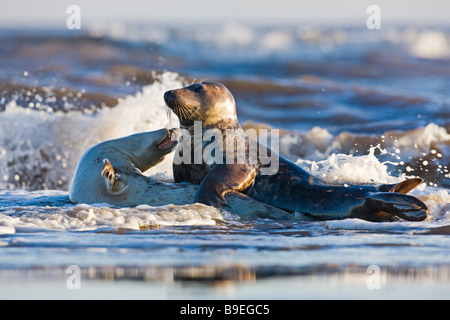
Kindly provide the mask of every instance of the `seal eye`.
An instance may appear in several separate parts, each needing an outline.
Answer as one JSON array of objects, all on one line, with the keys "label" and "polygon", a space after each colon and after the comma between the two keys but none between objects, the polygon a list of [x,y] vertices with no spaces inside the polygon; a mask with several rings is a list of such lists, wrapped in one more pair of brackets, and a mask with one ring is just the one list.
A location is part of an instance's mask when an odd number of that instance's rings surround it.
[{"label": "seal eye", "polygon": [[196,92],[198,93],[202,93],[204,90],[202,86],[197,86],[195,89]]}]

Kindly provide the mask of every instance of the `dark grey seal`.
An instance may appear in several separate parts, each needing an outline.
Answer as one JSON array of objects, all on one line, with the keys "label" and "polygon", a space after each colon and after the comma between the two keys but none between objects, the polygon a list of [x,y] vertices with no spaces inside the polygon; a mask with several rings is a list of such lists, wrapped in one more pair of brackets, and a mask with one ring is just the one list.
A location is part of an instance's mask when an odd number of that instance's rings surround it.
[{"label": "dark grey seal", "polygon": [[[235,131],[237,138],[246,142],[244,163],[231,163],[226,161],[225,154],[218,158],[214,154],[215,163],[204,157],[196,163],[173,163],[175,182],[188,182],[200,185],[194,201],[218,207],[227,205],[224,195],[230,191],[240,192],[257,200],[290,212],[297,212],[315,220],[358,218],[370,221],[393,221],[399,218],[411,221],[421,221],[427,218],[428,210],[426,205],[418,199],[406,194],[422,182],[420,178],[408,179],[398,184],[388,185],[362,185],[340,186],[327,184],[280,155],[276,154],[278,162],[277,171],[272,174],[261,174],[269,166],[258,158],[256,162],[250,161],[249,152],[252,141],[242,130],[236,115],[235,101],[229,90],[223,84],[212,82],[202,82],[166,92],[164,98],[167,105],[180,119],[180,128],[193,135],[197,121],[201,121],[201,130],[204,135],[210,130],[218,130],[222,135],[222,145],[226,144],[226,138],[231,129]],[[217,140],[208,141],[191,139],[191,160],[195,159],[195,150],[201,145],[202,151]],[[257,148],[272,156],[275,152],[257,142]],[[235,159],[240,156],[235,146]]]}]

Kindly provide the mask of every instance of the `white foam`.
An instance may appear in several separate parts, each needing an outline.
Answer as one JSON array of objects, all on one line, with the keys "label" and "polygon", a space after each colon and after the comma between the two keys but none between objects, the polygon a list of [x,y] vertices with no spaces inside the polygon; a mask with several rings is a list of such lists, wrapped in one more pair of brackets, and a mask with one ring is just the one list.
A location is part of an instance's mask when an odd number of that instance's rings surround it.
[{"label": "white foam", "polygon": [[6,221],[0,221],[0,234],[13,234],[15,233],[15,229],[13,225]]},{"label": "white foam", "polygon": [[423,223],[421,222],[373,222],[357,219],[347,219],[343,220],[326,221],[325,223],[326,227],[331,230],[411,230],[418,227],[423,227]]},{"label": "white foam", "polygon": [[434,123],[430,123],[426,126],[405,132],[388,132],[386,135],[386,141],[388,145],[393,148],[399,148],[401,153],[408,153],[408,156],[417,151],[430,151],[430,147],[433,145],[436,147],[446,144],[450,141],[450,135],[444,127],[441,127]]},{"label": "white foam", "polygon": [[[200,204],[170,205],[155,207],[144,205],[132,208],[119,208],[110,206],[106,204],[96,204],[92,205],[80,204],[75,205],[69,204],[53,206],[39,204],[40,198],[45,197],[48,202],[54,197],[61,197],[62,191],[51,190],[31,192],[21,190],[2,192],[3,209],[0,215],[0,234],[11,234],[16,232],[35,232],[41,230],[115,232],[122,230],[143,230],[156,228],[160,226],[216,225],[220,221],[224,220],[224,216],[216,208]],[[32,199],[37,200],[31,204]]]},{"label": "white foam", "polygon": [[404,177],[394,177],[390,175],[387,164],[381,162],[375,155],[375,151],[378,147],[372,147],[367,155],[360,156],[356,156],[344,154],[331,154],[326,160],[318,161],[313,161],[298,159],[297,164],[306,170],[311,174],[330,184],[359,183],[396,183],[404,180]]},{"label": "white foam", "polygon": [[425,202],[429,210],[429,215],[436,219],[450,219],[450,196],[448,190],[439,188],[427,187],[428,192],[423,192],[417,193]]},{"label": "white foam", "polygon": [[294,133],[289,133],[280,137],[280,153],[291,159],[295,159],[298,157],[304,158],[310,160],[316,160],[323,159],[329,156],[332,150],[336,149],[336,144],[335,137],[324,128],[314,127],[305,135]]},{"label": "white foam", "polygon": [[[435,179],[442,179],[442,175],[450,177],[446,163],[448,156],[450,136],[445,127],[441,127],[434,123],[429,123],[428,125],[407,131],[388,131],[381,135],[359,135],[347,132],[342,132],[335,136],[323,128],[315,127],[305,134],[290,132],[280,137],[280,153],[299,165],[312,174],[330,183],[395,183],[408,177],[414,177],[417,171],[430,172],[431,168],[436,168]],[[428,183],[437,186],[432,180],[434,175],[428,175]],[[402,173],[393,175],[394,170]]]},{"label": "white foam", "polygon": [[375,146],[381,142],[383,143],[384,151],[391,153],[397,153],[404,158],[418,154],[420,152],[426,152],[430,151],[431,146],[443,148],[447,145],[450,140],[450,135],[445,128],[434,123],[430,123],[425,126],[406,131],[388,131],[380,136],[362,136],[343,131],[335,137],[324,128],[314,127],[305,135],[298,133],[290,133],[286,134],[280,138],[280,151],[286,156],[292,158],[299,157],[311,160],[322,160],[334,153],[341,151],[346,153],[353,148],[360,149],[365,146],[359,144],[371,145]]}]

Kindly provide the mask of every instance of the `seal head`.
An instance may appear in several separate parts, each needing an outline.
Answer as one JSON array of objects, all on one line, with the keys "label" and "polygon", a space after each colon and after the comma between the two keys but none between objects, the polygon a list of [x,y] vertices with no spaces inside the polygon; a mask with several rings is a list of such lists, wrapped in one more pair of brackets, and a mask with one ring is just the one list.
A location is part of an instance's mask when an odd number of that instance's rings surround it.
[{"label": "seal head", "polygon": [[227,121],[237,123],[236,111],[234,98],[230,91],[222,84],[214,82],[200,82],[180,89],[167,91],[164,95],[164,99],[168,107],[172,109],[174,113],[178,116],[181,126],[192,126],[194,121],[202,121],[203,126],[209,126],[214,125],[220,122]]},{"label": "seal head", "polygon": [[[136,177],[142,176],[142,173],[164,160],[165,156],[173,150],[177,144],[178,134],[178,129],[173,128],[135,134],[127,137],[105,141],[94,146],[87,150],[79,161],[70,187],[69,196],[72,202],[82,202],[86,203],[105,202],[114,204],[119,203],[125,203],[123,194],[129,185],[129,181],[140,180]],[[119,193],[123,196],[118,197]]]}]

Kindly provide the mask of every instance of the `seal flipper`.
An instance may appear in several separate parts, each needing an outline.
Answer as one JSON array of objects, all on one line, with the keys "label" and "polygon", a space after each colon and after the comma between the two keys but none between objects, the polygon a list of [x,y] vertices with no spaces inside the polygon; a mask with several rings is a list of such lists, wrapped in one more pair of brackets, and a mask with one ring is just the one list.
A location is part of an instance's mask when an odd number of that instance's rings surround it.
[{"label": "seal flipper", "polygon": [[228,206],[228,204],[225,198],[225,194],[231,191],[244,192],[253,182],[256,175],[256,170],[246,164],[235,164],[231,165],[227,164],[221,164],[213,167],[208,173],[202,181],[199,187],[197,194],[194,201],[200,203],[217,207]]},{"label": "seal flipper", "polygon": [[379,189],[380,191],[385,192],[392,192],[406,194],[408,193],[419,185],[423,182],[423,178],[412,178],[403,181],[397,184],[381,185]]},{"label": "seal flipper", "polygon": [[[388,217],[391,215],[410,221],[422,221],[426,219],[428,215],[428,208],[422,201],[412,196],[399,193],[385,192],[378,193],[374,193],[367,197],[363,207],[366,211],[357,213],[357,216],[361,216],[361,213],[369,220],[374,221],[380,221],[393,220]],[[372,215],[372,217],[368,218],[368,214]]]},{"label": "seal flipper", "polygon": [[104,166],[101,172],[101,174],[105,180],[107,185],[107,188],[110,192],[115,193],[119,193],[123,187],[121,181],[121,174],[116,171],[113,166],[111,162],[107,159],[103,159]]}]

